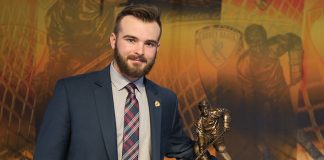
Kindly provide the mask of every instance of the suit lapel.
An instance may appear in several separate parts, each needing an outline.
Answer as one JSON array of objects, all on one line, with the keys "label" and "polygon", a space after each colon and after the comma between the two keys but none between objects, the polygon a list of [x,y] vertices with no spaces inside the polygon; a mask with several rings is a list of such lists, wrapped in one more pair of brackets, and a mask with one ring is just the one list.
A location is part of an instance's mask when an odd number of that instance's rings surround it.
[{"label": "suit lapel", "polygon": [[116,138],[117,140],[116,130],[115,115],[113,99],[112,93],[112,89],[110,76],[110,72],[109,71],[110,67],[109,65],[106,69],[100,72],[97,81],[94,83],[98,86],[94,91],[96,104],[98,117],[101,128],[106,149],[108,153],[109,159],[113,160],[118,159],[117,156],[117,145]]},{"label": "suit lapel", "polygon": [[158,93],[157,89],[152,82],[146,79],[145,80],[145,84],[146,90],[149,106],[150,117],[151,137],[152,155],[152,159],[155,160],[160,160],[160,150],[161,130],[161,114],[162,106],[156,106],[155,102],[156,103],[161,103],[160,99],[158,97]]}]

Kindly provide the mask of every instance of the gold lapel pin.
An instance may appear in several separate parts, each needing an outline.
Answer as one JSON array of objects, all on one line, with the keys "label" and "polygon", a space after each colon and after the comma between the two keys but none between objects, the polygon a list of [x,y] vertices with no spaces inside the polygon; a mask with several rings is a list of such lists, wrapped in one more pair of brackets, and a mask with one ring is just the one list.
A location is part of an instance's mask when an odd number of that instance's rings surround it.
[{"label": "gold lapel pin", "polygon": [[160,107],[160,105],[161,105],[159,101],[155,101],[155,107]]}]

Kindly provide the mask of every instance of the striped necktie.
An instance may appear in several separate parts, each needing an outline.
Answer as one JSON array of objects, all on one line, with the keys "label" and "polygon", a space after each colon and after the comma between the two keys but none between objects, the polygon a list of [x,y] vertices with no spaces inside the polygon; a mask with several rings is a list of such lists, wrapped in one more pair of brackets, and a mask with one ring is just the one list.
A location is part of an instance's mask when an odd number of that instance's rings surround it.
[{"label": "striped necktie", "polygon": [[139,104],[137,98],[136,100],[135,91],[136,87],[137,86],[132,83],[130,83],[124,87],[128,90],[128,97],[127,95],[124,113],[124,122],[123,141],[122,156],[122,160],[136,160],[138,159],[139,151]]}]

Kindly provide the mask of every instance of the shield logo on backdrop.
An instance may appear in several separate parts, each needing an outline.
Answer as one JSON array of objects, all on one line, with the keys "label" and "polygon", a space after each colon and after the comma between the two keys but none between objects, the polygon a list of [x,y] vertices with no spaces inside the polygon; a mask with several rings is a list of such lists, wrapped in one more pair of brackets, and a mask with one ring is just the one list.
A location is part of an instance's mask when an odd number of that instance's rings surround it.
[{"label": "shield logo on backdrop", "polygon": [[196,31],[195,35],[196,39],[195,47],[196,59],[202,85],[203,86],[208,99],[212,104],[223,105],[229,106],[235,104],[228,104],[228,102],[233,102],[233,100],[229,100],[229,98],[236,94],[235,89],[236,91],[235,85],[237,84],[236,77],[236,60],[239,54],[243,47],[242,36],[242,32],[230,26],[224,25],[214,25],[212,26],[207,26]]}]

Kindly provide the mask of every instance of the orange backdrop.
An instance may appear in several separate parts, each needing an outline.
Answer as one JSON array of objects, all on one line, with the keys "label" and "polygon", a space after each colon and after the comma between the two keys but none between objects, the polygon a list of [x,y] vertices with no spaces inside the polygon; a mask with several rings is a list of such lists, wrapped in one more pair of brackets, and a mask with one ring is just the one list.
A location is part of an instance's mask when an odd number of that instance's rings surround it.
[{"label": "orange backdrop", "polygon": [[[148,77],[158,83],[175,91],[179,99],[180,109],[186,131],[191,138],[196,138],[193,132],[193,123],[199,116],[197,106],[198,102],[207,98],[213,105],[228,108],[232,113],[232,130],[226,137],[226,144],[233,159],[259,159],[265,154],[263,147],[269,148],[277,159],[298,159],[302,160],[315,159],[320,152],[324,153],[324,61],[324,3],[320,0],[211,0],[204,1],[196,0],[179,1],[173,0],[162,0],[152,1],[144,1],[161,5],[162,12],[163,34],[161,40],[161,47],[158,54],[156,64]],[[121,1],[113,0],[98,1],[84,0],[77,1],[63,0],[31,0],[27,1],[11,0],[2,0],[0,4],[0,153],[0,159],[32,158],[37,130],[56,81],[61,78],[100,69],[106,66],[114,57],[108,41],[116,13],[126,4],[131,2],[138,3],[138,1],[126,0]],[[276,131],[264,137],[265,141],[261,143],[250,133],[256,133],[266,127],[252,124],[245,118],[254,116],[260,112],[254,112],[253,108],[262,108],[258,106],[249,107],[244,101],[244,94],[243,89],[245,85],[239,75],[240,68],[239,59],[250,49],[245,40],[245,28],[252,24],[261,24],[269,37],[293,33],[302,39],[301,51],[297,52],[286,52],[277,57],[280,72],[271,72],[276,77],[283,77],[286,83],[276,87],[280,89],[287,87],[290,93],[285,96],[280,97],[290,102],[290,105],[267,105],[267,99],[261,102],[269,109],[261,113],[267,116],[261,120],[279,121],[283,122],[290,121],[284,117],[276,117],[275,112],[285,112],[290,109],[297,118],[294,122],[298,129],[292,139],[276,135]],[[257,88],[258,92],[269,93],[273,91],[261,87]],[[265,79],[262,83],[266,85],[272,85],[273,81]],[[257,72],[258,68],[250,68],[250,72]],[[277,90],[274,95],[282,95]]]}]

